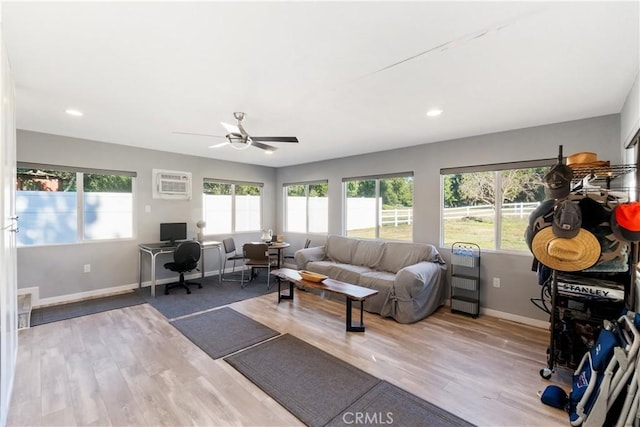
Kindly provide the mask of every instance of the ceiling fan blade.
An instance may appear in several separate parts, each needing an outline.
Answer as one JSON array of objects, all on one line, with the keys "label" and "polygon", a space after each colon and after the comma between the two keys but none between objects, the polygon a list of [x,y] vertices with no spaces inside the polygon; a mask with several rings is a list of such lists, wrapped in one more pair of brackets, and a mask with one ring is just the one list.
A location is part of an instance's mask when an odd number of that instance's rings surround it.
[{"label": "ceiling fan blade", "polygon": [[229,142],[227,139],[227,141],[217,144],[209,146],[208,148],[218,148],[226,145],[230,143]]},{"label": "ceiling fan blade", "polygon": [[199,136],[212,137],[221,138],[225,138],[225,136],[208,134],[195,133],[189,132],[174,131],[173,134],[192,135]]},{"label": "ceiling fan blade", "polygon": [[252,138],[252,140],[251,145],[252,145],[258,148],[268,151],[273,152],[277,150],[277,148],[269,145],[260,143],[261,142],[256,142],[255,139]]},{"label": "ceiling fan blade", "polygon": [[299,142],[297,137],[259,137],[251,136],[252,140],[256,141],[271,142],[276,142],[293,143],[297,143]]},{"label": "ceiling fan blade", "polygon": [[242,134],[240,130],[237,126],[230,124],[222,122],[221,121],[221,125],[226,129],[228,133],[233,134]]}]

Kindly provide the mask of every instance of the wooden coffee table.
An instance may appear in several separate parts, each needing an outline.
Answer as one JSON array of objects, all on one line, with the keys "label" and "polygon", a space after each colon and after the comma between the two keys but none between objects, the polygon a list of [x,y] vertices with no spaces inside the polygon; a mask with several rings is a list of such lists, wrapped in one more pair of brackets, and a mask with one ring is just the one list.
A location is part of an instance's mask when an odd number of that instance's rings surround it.
[{"label": "wooden coffee table", "polygon": [[[372,289],[351,284],[332,279],[325,279],[321,282],[315,282],[303,279],[296,270],[285,268],[273,270],[270,273],[278,278],[278,303],[284,299],[293,299],[294,293],[294,283],[306,288],[311,288],[346,296],[346,330],[349,332],[364,332],[365,328],[363,320],[363,304],[365,299],[371,296],[378,294],[378,291]],[[354,324],[352,320],[352,305],[353,301],[360,301],[360,322]],[[281,280],[289,281],[289,295],[281,295]]]}]

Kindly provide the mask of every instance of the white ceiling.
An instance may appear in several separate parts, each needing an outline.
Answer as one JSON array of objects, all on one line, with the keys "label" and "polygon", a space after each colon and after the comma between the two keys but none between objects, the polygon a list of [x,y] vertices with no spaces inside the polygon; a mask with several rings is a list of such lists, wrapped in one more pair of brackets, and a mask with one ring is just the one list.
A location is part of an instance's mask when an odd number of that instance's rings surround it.
[{"label": "white ceiling", "polygon": [[[81,2],[6,2],[2,2],[2,26],[16,84],[17,127],[23,129],[233,161],[277,167],[620,112],[639,69],[639,2],[362,2]],[[253,136],[298,136],[300,144],[273,144],[280,149],[270,156],[254,147],[239,152],[228,146],[212,150],[207,147],[224,139],[173,134],[177,131],[225,135],[220,122],[234,123],[233,111],[247,112],[244,127]],[[445,110],[439,118],[428,118],[425,111],[436,107]],[[70,117],[63,112],[70,107],[84,111],[84,117]]]}]

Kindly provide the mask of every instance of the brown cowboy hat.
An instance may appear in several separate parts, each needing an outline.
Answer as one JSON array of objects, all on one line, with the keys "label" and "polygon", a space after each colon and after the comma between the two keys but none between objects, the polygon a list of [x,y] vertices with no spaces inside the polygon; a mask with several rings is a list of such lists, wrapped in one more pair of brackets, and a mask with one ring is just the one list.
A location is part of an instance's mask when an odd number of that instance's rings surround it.
[{"label": "brown cowboy hat", "polygon": [[580,152],[571,155],[567,157],[567,165],[572,168],[591,167],[606,167],[610,165],[609,161],[598,160],[596,153],[590,152]]}]

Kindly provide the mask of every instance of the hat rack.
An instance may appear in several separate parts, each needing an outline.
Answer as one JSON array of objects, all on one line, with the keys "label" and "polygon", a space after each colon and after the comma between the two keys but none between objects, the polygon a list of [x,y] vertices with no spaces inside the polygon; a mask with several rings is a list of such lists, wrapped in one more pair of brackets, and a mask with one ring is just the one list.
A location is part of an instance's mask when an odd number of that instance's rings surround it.
[{"label": "hat rack", "polygon": [[[636,242],[630,242],[628,248],[627,269],[564,271],[555,270],[545,267],[550,272],[548,277],[539,275],[542,270],[538,269],[539,278],[545,278],[541,291],[542,308],[550,314],[550,339],[547,351],[547,366],[539,371],[542,378],[549,379],[558,366],[572,368],[577,359],[572,359],[576,353],[581,353],[580,345],[585,344],[584,337],[571,336],[573,329],[564,327],[572,322],[591,325],[595,332],[601,323],[601,318],[608,319],[611,312],[619,313],[620,308],[632,309],[636,307],[636,288],[640,283],[640,245]],[[637,184],[633,185],[624,176],[630,173],[638,173],[638,164],[613,165],[595,164],[580,166],[575,164],[570,166],[573,176],[571,180],[571,192],[566,200],[577,201],[587,197],[606,204],[607,213],[618,203],[634,200],[633,196],[637,191]],[[594,298],[586,291],[581,294],[583,288],[595,292],[606,285],[613,286],[625,296],[621,301]],[[569,282],[571,278],[577,282],[581,291],[572,293],[560,288],[559,282]],[[563,155],[563,148],[560,144],[558,152],[558,164],[566,164],[567,160]],[[541,307],[532,300],[536,306]]]},{"label": "hat rack", "polygon": [[620,177],[636,170],[636,165],[610,165],[612,166],[590,167],[572,167],[574,181],[580,181],[589,176],[594,174],[594,178],[589,182],[602,182],[606,183],[606,188],[611,190],[611,183],[616,179]]},{"label": "hat rack", "polygon": [[[637,166],[633,164],[624,164],[620,165],[596,166],[586,166],[582,167],[578,166],[570,166],[573,173],[573,183],[572,187],[579,183],[589,176],[593,176],[593,178],[588,181],[591,183],[603,183],[606,185],[605,189],[612,189],[612,185],[616,179],[621,177],[629,173],[636,171]],[[558,163],[565,164],[565,159],[563,155],[563,146],[559,144],[558,155]],[[618,186],[615,186],[616,189],[628,192],[635,191],[635,188]]]}]

